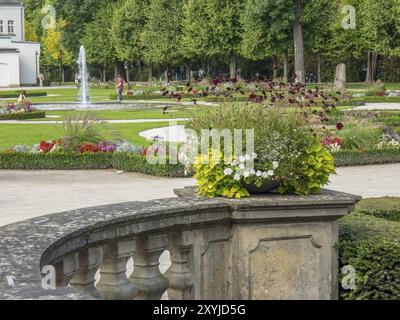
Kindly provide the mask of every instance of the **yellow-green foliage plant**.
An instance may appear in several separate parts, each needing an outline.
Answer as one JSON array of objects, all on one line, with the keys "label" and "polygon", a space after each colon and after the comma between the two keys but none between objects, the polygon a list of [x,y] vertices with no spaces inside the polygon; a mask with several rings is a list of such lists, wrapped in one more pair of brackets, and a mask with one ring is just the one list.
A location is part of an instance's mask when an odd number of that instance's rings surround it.
[{"label": "yellow-green foliage plant", "polygon": [[320,193],[323,186],[329,182],[329,176],[335,173],[334,159],[331,153],[321,145],[319,141],[315,141],[317,142],[307,150],[303,158],[299,161],[297,169],[289,176],[284,178],[280,190],[281,193],[294,193],[300,195],[306,195]]},{"label": "yellow-green foliage plant", "polygon": [[[234,198],[238,199],[250,196],[248,191],[243,186],[240,181],[236,181],[232,175],[227,175],[223,172],[229,167],[224,162],[224,153],[218,150],[210,150],[208,156],[207,154],[208,159],[204,159],[201,155],[197,157],[194,166],[195,175],[194,176],[199,186],[197,192],[202,196],[210,198],[214,198],[219,196],[229,198]],[[219,152],[219,163],[213,158],[214,152]]]}]

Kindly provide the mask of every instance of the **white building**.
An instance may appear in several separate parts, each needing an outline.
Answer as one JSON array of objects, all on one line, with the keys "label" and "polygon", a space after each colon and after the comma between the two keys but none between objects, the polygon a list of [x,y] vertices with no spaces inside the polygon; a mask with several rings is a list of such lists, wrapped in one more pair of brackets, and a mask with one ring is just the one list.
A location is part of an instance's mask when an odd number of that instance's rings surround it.
[{"label": "white building", "polygon": [[4,87],[27,86],[36,85],[39,73],[40,43],[32,42],[26,42],[24,32],[24,8],[22,2],[15,0],[0,0],[0,87]]}]

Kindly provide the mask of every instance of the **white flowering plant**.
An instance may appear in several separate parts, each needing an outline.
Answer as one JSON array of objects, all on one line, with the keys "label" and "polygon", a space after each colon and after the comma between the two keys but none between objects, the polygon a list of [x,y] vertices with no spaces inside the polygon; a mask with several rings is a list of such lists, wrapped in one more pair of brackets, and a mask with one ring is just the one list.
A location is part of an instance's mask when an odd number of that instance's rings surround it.
[{"label": "white flowering plant", "polygon": [[[232,154],[231,159],[225,159],[226,146],[221,141],[219,150],[213,143],[214,151],[210,150],[208,155],[210,162],[204,161],[204,155],[198,157],[193,167],[198,186],[198,193],[203,196],[212,197],[221,196],[231,198],[238,198],[249,196],[249,192],[263,192],[272,191],[274,186],[278,186],[279,193],[292,193],[304,195],[312,193],[318,193],[329,180],[329,175],[335,172],[333,157],[327,148],[322,145],[316,133],[304,118],[295,113],[290,113],[278,108],[267,108],[263,106],[251,104],[231,104],[222,106],[214,112],[201,113],[189,124],[189,128],[193,130],[200,136],[202,128],[211,128],[219,133],[227,129],[231,132],[237,129],[246,130],[254,130],[254,146],[251,153],[246,151],[241,154]],[[215,152],[219,152],[220,161],[216,164],[211,157]]]}]

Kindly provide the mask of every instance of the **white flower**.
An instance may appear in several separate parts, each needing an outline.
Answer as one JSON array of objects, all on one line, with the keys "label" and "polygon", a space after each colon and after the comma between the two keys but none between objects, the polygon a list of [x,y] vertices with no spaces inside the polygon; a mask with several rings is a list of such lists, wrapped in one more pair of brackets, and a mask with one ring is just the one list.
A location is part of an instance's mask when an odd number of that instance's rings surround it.
[{"label": "white flower", "polygon": [[247,178],[250,176],[250,172],[247,170],[245,170],[243,174],[244,177]]},{"label": "white flower", "polygon": [[275,161],[273,163],[273,169],[276,170],[279,166],[279,162]]},{"label": "white flower", "polygon": [[253,160],[254,159],[255,159],[259,156],[255,153],[252,153]]},{"label": "white flower", "polygon": [[240,175],[239,174],[235,174],[234,179],[236,181],[240,181],[241,179]]},{"label": "white flower", "polygon": [[251,161],[252,159],[252,157],[250,155],[246,155],[245,158],[246,161]]},{"label": "white flower", "polygon": [[229,176],[227,175],[232,175],[233,174],[233,170],[229,168],[228,168],[224,170],[224,175]]},{"label": "white flower", "polygon": [[250,172],[251,175],[255,175],[256,173],[257,172],[253,169],[251,169]]},{"label": "white flower", "polygon": [[231,163],[232,166],[237,166],[238,164],[236,160],[233,160]]},{"label": "white flower", "polygon": [[274,171],[273,170],[269,170],[267,173],[268,176],[270,177],[274,175]]},{"label": "white flower", "polygon": [[239,157],[239,162],[241,163],[245,163],[246,161],[246,157],[242,156]]},{"label": "white flower", "polygon": [[262,172],[261,171],[257,171],[256,174],[257,177],[261,177],[262,176]]},{"label": "white flower", "polygon": [[244,164],[240,164],[239,167],[239,169],[244,170],[245,169],[245,165]]}]

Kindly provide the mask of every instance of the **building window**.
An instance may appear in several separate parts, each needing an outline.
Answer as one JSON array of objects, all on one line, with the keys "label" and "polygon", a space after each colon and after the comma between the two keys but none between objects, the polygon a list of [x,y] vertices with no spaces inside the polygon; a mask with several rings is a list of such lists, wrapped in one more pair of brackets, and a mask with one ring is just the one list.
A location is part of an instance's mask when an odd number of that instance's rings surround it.
[{"label": "building window", "polygon": [[14,22],[13,20],[9,20],[8,23],[8,33],[10,34],[14,34]]},{"label": "building window", "polygon": [[4,29],[3,22],[4,21],[0,20],[0,34],[3,33],[4,33]]}]

